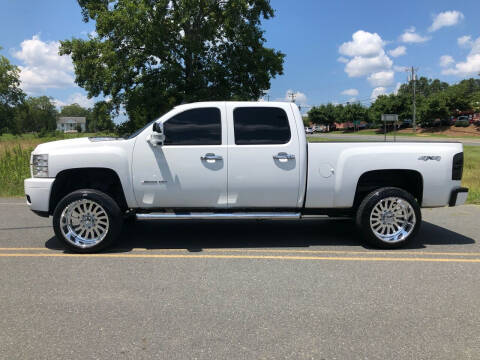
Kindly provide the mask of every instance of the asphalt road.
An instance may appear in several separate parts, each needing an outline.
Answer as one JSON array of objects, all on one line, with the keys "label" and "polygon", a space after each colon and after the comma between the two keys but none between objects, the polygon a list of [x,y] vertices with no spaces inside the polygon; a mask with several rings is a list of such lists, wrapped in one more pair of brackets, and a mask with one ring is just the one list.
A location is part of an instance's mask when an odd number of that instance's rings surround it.
[{"label": "asphalt road", "polygon": [[[396,136],[396,141],[401,142],[461,142],[465,145],[472,146],[480,146],[480,139],[462,138],[453,138],[431,137],[423,137],[401,136]],[[384,141],[384,135],[362,135],[331,133],[325,134],[319,133],[315,133],[317,134],[307,135],[310,137],[315,137],[326,138],[334,140],[365,141]],[[390,133],[387,137],[387,141],[391,142],[394,140],[394,136]]]},{"label": "asphalt road", "polygon": [[480,207],[474,206],[428,210],[423,211],[425,220],[418,238],[406,249],[391,251],[372,250],[360,244],[355,229],[347,221],[261,222],[146,222],[126,227],[121,241],[113,250],[96,256],[67,254],[53,236],[50,220],[35,217],[20,200],[0,199],[0,359],[375,359],[480,359]]}]

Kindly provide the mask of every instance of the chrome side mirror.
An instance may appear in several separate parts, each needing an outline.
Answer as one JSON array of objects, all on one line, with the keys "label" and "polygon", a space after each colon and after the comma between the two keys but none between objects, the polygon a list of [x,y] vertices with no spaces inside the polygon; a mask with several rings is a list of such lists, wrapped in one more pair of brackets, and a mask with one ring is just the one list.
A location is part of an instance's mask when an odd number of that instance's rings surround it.
[{"label": "chrome side mirror", "polygon": [[165,136],[163,130],[163,124],[158,122],[154,122],[153,125],[152,129],[153,131],[150,135],[147,140],[152,146],[162,146],[165,140]]}]

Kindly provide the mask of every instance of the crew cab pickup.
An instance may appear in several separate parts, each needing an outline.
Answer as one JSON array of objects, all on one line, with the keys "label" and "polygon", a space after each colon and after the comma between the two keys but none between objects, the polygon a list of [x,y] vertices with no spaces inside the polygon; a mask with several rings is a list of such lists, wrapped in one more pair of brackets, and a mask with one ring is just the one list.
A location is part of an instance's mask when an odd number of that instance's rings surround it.
[{"label": "crew cab pickup", "polygon": [[203,102],[178,106],[127,138],[81,138],[44,143],[36,147],[31,156],[31,178],[25,180],[26,200],[31,209],[39,215],[52,216],[55,234],[69,249],[79,252],[95,252],[111,244],[119,236],[125,219],[292,219],[334,217],[351,217],[359,227],[365,240],[379,247],[390,248],[401,246],[414,237],[421,223],[421,207],[437,207],[462,205],[467,197],[468,189],[461,187],[463,164],[463,148],[461,143],[335,142],[308,143],[299,109],[295,104],[278,102]]}]

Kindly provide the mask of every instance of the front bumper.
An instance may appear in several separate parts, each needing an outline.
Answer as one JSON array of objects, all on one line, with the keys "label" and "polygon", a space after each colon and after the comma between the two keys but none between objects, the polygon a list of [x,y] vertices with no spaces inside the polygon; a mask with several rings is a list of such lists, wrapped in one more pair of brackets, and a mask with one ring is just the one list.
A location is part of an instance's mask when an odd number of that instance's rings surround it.
[{"label": "front bumper", "polygon": [[460,187],[461,188],[454,189],[451,193],[449,202],[449,206],[458,206],[462,205],[466,202],[468,195],[468,188]]},{"label": "front bumper", "polygon": [[52,186],[55,179],[53,178],[29,178],[24,180],[24,184],[25,194],[27,199],[27,203],[32,211],[40,215],[48,214],[49,210],[50,195]]}]

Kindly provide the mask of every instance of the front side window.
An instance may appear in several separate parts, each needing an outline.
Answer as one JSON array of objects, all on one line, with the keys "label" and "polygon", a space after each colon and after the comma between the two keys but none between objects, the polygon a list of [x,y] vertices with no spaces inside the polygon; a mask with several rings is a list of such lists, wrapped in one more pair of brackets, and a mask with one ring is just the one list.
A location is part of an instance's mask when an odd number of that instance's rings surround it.
[{"label": "front side window", "polygon": [[283,109],[274,107],[241,107],[235,109],[233,113],[234,121],[235,145],[258,145],[285,144],[290,141],[291,135],[287,114]]},{"label": "front side window", "polygon": [[165,136],[165,145],[221,145],[221,114],[219,108],[198,108],[185,111],[174,116],[163,124]]}]

